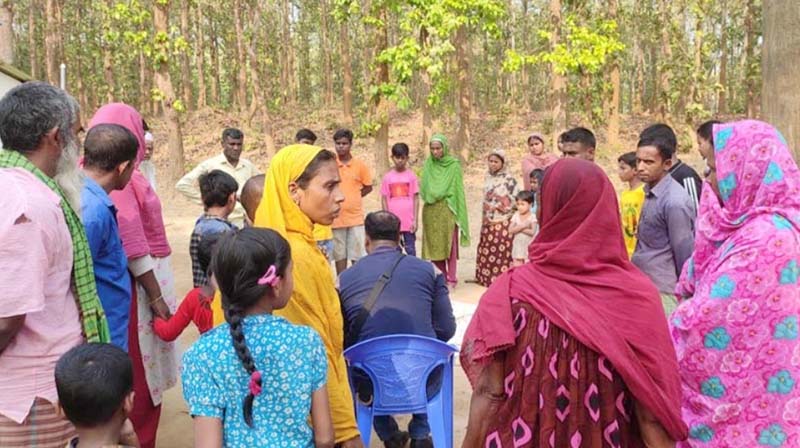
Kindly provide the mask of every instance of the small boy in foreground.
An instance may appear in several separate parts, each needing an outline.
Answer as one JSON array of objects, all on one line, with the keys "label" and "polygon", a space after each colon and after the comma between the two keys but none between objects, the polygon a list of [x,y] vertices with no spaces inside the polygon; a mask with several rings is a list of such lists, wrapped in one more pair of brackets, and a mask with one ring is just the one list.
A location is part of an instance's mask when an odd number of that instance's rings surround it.
[{"label": "small boy in foreground", "polygon": [[100,447],[104,448],[127,447],[140,447],[128,415],[132,411],[134,399],[132,365],[127,353],[114,345],[99,343],[88,343],[74,347],[63,355],[56,364],[55,379],[60,407],[66,417],[76,428],[78,436],[69,442],[66,448],[83,447]]}]

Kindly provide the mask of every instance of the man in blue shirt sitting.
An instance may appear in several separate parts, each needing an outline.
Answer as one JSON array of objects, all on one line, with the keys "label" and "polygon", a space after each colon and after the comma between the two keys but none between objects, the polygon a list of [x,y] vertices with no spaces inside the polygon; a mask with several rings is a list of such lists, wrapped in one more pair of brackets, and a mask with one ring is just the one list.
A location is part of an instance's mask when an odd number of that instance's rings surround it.
[{"label": "man in blue shirt sitting", "polygon": [[139,143],[134,135],[124,127],[114,124],[102,124],[94,127],[87,133],[84,144],[85,153],[83,170],[86,176],[81,196],[82,210],[82,219],[92,256],[98,294],[106,315],[113,344],[127,351],[128,345],[128,328],[131,298],[131,280],[128,270],[128,261],[121,242],[116,217],[116,210],[108,194],[114,190],[122,190],[129,181],[134,170]]},{"label": "man in blue shirt sitting", "polygon": [[[340,275],[340,293],[345,324],[345,341],[350,345],[376,337],[395,334],[411,334],[430,337],[446,341],[454,336],[456,325],[444,276],[430,262],[414,257],[405,257],[398,263],[398,257],[403,256],[400,246],[400,219],[386,210],[368,214],[365,220],[366,248],[368,255]],[[410,436],[412,447],[433,447],[426,414],[415,414],[409,425],[409,432],[401,432],[392,416],[375,416],[374,421],[375,431],[386,447],[403,447]],[[353,327],[379,277],[396,264],[390,280],[385,286],[360,329]],[[371,399],[371,388],[359,387],[359,399],[367,400]],[[437,392],[440,381],[429,381],[429,394]]]}]

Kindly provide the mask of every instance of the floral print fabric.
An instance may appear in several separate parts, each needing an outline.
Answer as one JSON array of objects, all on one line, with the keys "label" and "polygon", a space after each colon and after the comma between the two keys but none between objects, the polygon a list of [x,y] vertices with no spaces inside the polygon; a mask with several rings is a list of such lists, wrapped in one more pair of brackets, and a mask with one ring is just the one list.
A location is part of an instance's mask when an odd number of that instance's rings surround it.
[{"label": "floral print fabric", "polygon": [[782,136],[771,126],[756,120],[715,126],[715,156],[722,207],[712,189],[704,187],[697,229],[695,254],[687,263],[676,291],[684,299],[671,318],[671,329],[681,371],[683,394],[682,414],[690,429],[690,439],[679,446],[728,447],[800,447],[800,355],[798,335],[800,253],[800,174]]},{"label": "floral print fabric", "polygon": [[262,391],[253,401],[253,427],[248,427],[243,418],[242,403],[248,393],[249,375],[236,355],[228,324],[223,324],[203,335],[185,354],[182,377],[183,391],[191,415],[218,418],[223,421],[223,446],[230,447],[313,447],[313,432],[308,422],[312,393],[326,384],[327,368],[326,350],[319,335],[312,328],[291,324],[282,317],[263,315],[245,316],[243,329],[247,346],[258,370],[262,375]]}]

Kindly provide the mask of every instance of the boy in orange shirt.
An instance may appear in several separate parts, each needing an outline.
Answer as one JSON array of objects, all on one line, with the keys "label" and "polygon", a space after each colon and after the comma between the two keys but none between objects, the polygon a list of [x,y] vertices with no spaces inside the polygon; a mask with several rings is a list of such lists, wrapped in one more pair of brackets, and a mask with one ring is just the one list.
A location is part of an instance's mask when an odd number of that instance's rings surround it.
[{"label": "boy in orange shirt", "polygon": [[339,216],[332,224],[334,240],[334,257],[337,273],[343,272],[347,267],[348,260],[353,264],[364,255],[365,250],[363,198],[373,190],[373,181],[371,172],[364,162],[353,157],[351,152],[353,137],[353,133],[348,129],[338,129],[334,135],[334,139],[341,182],[340,187],[345,197]]}]

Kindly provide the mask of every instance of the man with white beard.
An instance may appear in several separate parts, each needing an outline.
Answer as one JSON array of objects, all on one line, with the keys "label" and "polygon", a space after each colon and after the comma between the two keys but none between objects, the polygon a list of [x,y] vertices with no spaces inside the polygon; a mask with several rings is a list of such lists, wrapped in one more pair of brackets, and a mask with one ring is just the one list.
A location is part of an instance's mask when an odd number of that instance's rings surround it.
[{"label": "man with white beard", "polygon": [[56,411],[57,395],[54,379],[54,367],[60,356],[74,346],[85,342],[109,342],[109,331],[96,289],[90,250],[79,218],[82,179],[78,164],[77,131],[80,127],[77,102],[63,91],[45,83],[31,82],[17,86],[0,99],[0,138],[4,147],[0,154],[0,310],[0,447],[62,447],[75,435],[73,426]]}]

